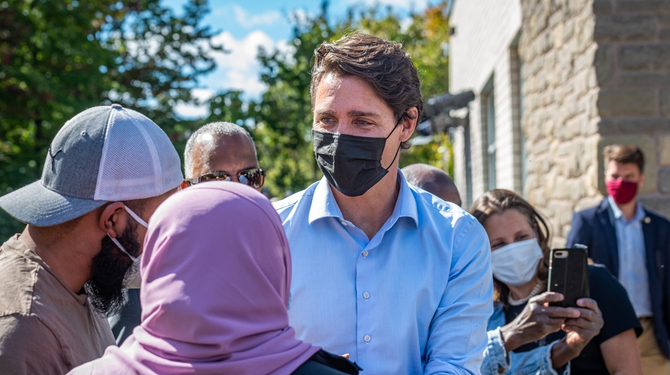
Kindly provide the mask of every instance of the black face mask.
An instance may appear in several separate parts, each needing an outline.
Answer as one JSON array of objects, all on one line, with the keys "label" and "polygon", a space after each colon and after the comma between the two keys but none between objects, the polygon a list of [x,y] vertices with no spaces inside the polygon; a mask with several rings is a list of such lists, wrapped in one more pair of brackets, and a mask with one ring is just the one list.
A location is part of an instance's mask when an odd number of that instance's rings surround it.
[{"label": "black face mask", "polygon": [[386,138],[366,137],[312,130],[315,156],[318,166],[332,186],[345,195],[352,197],[363,195],[386,175],[398,154],[400,147],[399,147],[393,160],[387,169],[381,166],[381,160],[386,141],[395,130],[403,117],[401,116],[392,131]]}]

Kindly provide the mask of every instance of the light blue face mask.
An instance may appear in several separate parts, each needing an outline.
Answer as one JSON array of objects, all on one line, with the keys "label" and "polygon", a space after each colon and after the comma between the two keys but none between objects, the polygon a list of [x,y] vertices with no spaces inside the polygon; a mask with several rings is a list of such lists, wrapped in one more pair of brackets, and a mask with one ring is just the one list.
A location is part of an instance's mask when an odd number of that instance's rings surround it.
[{"label": "light blue face mask", "polygon": [[[139,265],[141,257],[135,257],[129,254],[126,250],[117,239],[112,237],[107,234],[114,244],[133,261],[132,265],[129,268],[124,278],[124,287],[128,288],[131,287],[139,287],[140,278],[139,275]],[[138,215],[126,206],[124,204],[124,208],[130,216],[134,218],[138,223],[148,229],[148,224]]]},{"label": "light blue face mask", "polygon": [[523,285],[531,281],[536,275],[538,263],[543,259],[542,249],[539,244],[536,237],[530,239],[511,243],[492,251],[491,256],[491,265],[493,276],[500,281],[508,285],[517,286]]}]

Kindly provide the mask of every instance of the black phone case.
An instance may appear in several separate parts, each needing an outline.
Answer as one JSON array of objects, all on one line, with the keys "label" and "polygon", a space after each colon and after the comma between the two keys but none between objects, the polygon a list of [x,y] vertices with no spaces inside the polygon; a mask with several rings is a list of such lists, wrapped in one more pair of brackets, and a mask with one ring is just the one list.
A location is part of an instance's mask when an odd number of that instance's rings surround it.
[{"label": "black phone case", "polygon": [[[562,293],[564,297],[563,301],[549,303],[553,306],[572,307],[577,307],[577,300],[581,298],[589,298],[588,259],[587,249],[579,248],[572,248],[570,249],[552,249],[550,255],[549,273],[548,282],[548,291]],[[567,257],[561,258],[556,256],[557,252],[563,252],[567,253]]]}]

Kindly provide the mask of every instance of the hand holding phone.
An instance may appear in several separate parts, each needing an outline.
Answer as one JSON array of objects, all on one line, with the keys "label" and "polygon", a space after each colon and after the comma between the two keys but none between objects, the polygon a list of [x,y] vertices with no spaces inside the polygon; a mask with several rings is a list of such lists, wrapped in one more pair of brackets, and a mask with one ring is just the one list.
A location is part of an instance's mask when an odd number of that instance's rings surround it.
[{"label": "hand holding phone", "polygon": [[589,298],[588,259],[587,248],[583,247],[576,247],[569,249],[552,249],[550,255],[548,285],[548,291],[561,293],[565,297],[562,301],[549,303],[553,306],[570,307],[579,307],[576,302],[581,298]]},{"label": "hand holding phone", "polygon": [[566,324],[566,320],[579,318],[580,314],[579,310],[571,308],[565,308],[545,305],[552,302],[562,300],[562,296],[551,292],[545,292],[530,299],[520,314],[513,320],[501,328],[501,333],[504,339],[504,344],[507,351],[511,351],[522,345],[539,340],[551,333],[559,330]]}]

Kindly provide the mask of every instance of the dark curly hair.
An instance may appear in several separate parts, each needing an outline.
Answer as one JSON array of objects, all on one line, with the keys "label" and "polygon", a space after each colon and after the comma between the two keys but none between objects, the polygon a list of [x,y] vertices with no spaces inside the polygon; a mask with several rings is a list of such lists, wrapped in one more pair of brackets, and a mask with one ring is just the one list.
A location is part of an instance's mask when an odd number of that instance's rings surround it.
[{"label": "dark curly hair", "polygon": [[[411,118],[407,112],[409,108],[416,107],[418,112],[417,121],[421,120],[423,112],[423,103],[418,72],[410,57],[402,48],[402,44],[392,42],[373,36],[361,33],[352,33],[332,43],[323,42],[315,51],[315,60],[310,87],[311,101],[313,107],[319,84],[324,76],[330,72],[344,77],[349,76],[359,77],[369,84],[375,92],[393,111],[396,119],[400,119],[401,116]],[[409,141],[404,141],[401,146],[404,150],[409,148]]]},{"label": "dark curly hair", "polygon": [[[549,227],[542,215],[520,196],[514,192],[502,189],[494,189],[487,192],[475,201],[470,209],[470,213],[483,225],[489,217],[495,214],[502,214],[505,210],[514,209],[524,215],[533,229],[542,250],[543,256],[543,261],[538,263],[537,272],[537,277],[542,282],[546,282],[548,277],[549,260],[550,250],[549,246],[551,235]],[[494,278],[494,301],[502,304],[507,307],[510,290],[505,284]]]}]

